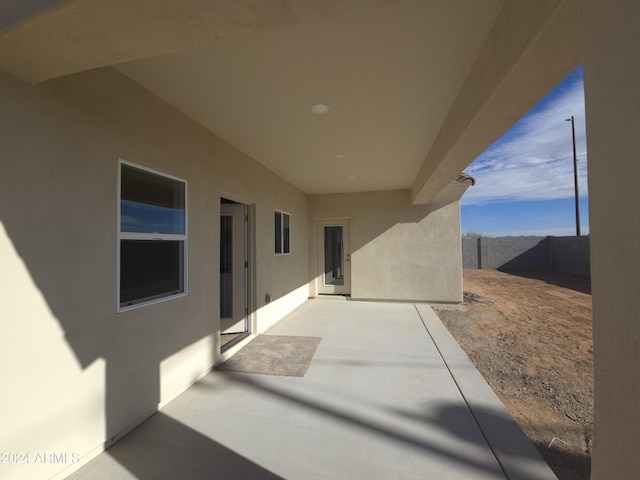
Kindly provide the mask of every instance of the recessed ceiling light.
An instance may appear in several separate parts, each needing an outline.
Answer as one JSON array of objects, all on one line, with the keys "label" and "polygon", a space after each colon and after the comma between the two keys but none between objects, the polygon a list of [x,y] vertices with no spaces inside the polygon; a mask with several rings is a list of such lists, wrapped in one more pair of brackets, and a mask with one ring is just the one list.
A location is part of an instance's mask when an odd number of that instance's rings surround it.
[{"label": "recessed ceiling light", "polygon": [[316,104],[311,107],[311,111],[315,114],[323,114],[327,113],[330,109],[328,105],[320,103]]},{"label": "recessed ceiling light", "polygon": [[342,154],[336,154],[335,157],[337,159],[343,159],[345,156]]}]

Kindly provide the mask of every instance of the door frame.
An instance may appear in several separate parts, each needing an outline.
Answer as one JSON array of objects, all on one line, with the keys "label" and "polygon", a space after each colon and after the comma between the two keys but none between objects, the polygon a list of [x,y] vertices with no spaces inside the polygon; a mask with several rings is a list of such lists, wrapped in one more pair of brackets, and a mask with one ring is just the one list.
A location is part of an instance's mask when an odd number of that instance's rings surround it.
[{"label": "door frame", "polygon": [[[248,312],[247,297],[247,282],[248,266],[246,228],[246,204],[221,204],[220,218],[231,218],[231,266],[229,290],[231,294],[231,316],[223,318],[221,312],[221,334],[230,333],[246,333],[248,329],[247,316]],[[223,301],[221,293],[220,301],[222,306]],[[222,276],[220,280],[222,287]]]},{"label": "door frame", "polygon": [[[317,261],[318,275],[316,279],[316,288],[319,295],[351,295],[351,261],[350,238],[350,221],[347,217],[338,219],[317,219]],[[344,270],[343,275],[344,281],[342,285],[325,284],[325,227],[336,226],[343,227],[343,262]]]},{"label": "door frame", "polygon": [[[221,198],[219,217],[224,214],[223,199],[230,200],[244,207],[243,217],[243,236],[244,276],[243,301],[245,313],[244,317],[245,325],[245,332],[232,341],[220,347],[220,354],[226,354],[235,349],[231,349],[243,341],[256,333],[255,294],[255,270],[256,247],[255,244],[255,204],[240,197],[223,192],[220,197]],[[218,345],[220,345],[221,330],[219,327],[218,332]]]}]

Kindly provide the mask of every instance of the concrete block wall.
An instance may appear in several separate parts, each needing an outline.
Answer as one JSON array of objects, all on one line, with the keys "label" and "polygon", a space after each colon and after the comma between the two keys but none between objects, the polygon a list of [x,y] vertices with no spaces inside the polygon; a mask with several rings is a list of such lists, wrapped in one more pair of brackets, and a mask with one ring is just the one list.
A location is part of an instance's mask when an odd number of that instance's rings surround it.
[{"label": "concrete block wall", "polygon": [[462,239],[462,250],[463,268],[470,269],[499,269],[509,271],[562,271],[585,275],[590,275],[590,240],[588,236],[580,237],[552,237],[524,236],[522,237],[504,237],[492,238],[486,237]]},{"label": "concrete block wall", "polygon": [[502,268],[506,270],[521,271],[550,270],[551,266],[548,245],[548,240],[544,237],[501,237],[497,238],[481,238],[479,252],[480,268],[487,269],[493,269]]},{"label": "concrete block wall", "polygon": [[585,236],[577,237],[549,237],[551,252],[553,270],[574,273],[584,275],[590,275],[590,236]]},{"label": "concrete block wall", "polygon": [[480,268],[479,265],[478,249],[479,243],[479,239],[473,238],[462,238],[462,260],[464,269],[476,269]]}]

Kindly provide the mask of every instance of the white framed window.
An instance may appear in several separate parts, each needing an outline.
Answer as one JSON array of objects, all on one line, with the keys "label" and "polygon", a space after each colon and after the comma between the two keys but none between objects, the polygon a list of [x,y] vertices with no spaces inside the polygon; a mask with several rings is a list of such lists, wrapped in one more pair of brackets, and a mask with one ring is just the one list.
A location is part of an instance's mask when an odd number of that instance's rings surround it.
[{"label": "white framed window", "polygon": [[118,311],[121,311],[187,294],[187,277],[186,273],[188,232],[187,227],[187,181],[121,160],[120,159],[119,166],[118,199]]},{"label": "white framed window", "polygon": [[291,225],[290,214],[276,210],[274,217],[275,245],[275,255],[290,254],[291,250]]}]

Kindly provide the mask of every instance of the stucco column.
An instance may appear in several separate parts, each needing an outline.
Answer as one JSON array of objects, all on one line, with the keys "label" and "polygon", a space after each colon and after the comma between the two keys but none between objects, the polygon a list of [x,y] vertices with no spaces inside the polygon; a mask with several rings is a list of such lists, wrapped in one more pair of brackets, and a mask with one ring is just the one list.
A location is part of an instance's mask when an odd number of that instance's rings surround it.
[{"label": "stucco column", "polygon": [[589,176],[595,368],[595,433],[592,463],[592,479],[637,479],[640,466],[640,255],[638,248],[640,237],[640,19],[640,3],[636,0],[584,0],[583,7],[586,114]]}]

